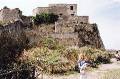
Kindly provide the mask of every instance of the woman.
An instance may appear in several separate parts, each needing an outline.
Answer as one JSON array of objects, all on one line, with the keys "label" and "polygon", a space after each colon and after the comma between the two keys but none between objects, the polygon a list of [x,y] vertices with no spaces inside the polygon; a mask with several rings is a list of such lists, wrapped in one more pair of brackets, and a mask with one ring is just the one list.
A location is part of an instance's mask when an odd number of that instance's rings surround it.
[{"label": "woman", "polygon": [[85,54],[80,54],[79,56],[78,65],[80,72],[80,79],[87,79],[87,73],[86,72],[87,68],[89,65],[88,61],[89,61],[87,57],[86,58]]}]

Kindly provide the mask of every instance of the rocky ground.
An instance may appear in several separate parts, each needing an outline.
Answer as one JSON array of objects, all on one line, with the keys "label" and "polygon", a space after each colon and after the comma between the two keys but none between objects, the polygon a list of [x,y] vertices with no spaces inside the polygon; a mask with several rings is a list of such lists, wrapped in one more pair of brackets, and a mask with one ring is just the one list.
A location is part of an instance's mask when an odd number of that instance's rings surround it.
[{"label": "rocky ground", "polygon": [[[103,64],[99,66],[99,68],[94,70],[87,73],[87,79],[109,79],[106,77],[107,78],[104,77],[106,73],[108,73],[112,70],[116,70],[120,69],[120,61],[116,61],[115,59],[111,59],[111,61],[114,63],[108,64]],[[41,76],[41,74],[38,79],[80,79],[79,75],[80,77],[80,74],[78,73],[73,74],[64,76],[49,76],[45,75]],[[113,79],[115,78],[110,78]],[[120,79],[119,77],[118,79]],[[114,75],[114,74],[113,73],[113,75]],[[119,75],[120,75],[120,74],[119,73]],[[112,75],[111,74],[111,76],[112,76]]]}]

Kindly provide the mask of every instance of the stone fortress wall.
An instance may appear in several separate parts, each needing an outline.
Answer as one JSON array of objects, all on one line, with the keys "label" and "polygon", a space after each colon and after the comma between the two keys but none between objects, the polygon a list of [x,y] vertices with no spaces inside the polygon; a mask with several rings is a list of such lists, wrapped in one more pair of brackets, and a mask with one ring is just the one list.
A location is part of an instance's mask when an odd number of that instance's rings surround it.
[{"label": "stone fortress wall", "polygon": [[33,13],[34,17],[36,14],[47,13],[53,13],[60,16],[59,17],[59,18],[65,21],[69,21],[70,23],[70,20],[74,20],[78,22],[88,23],[89,17],[87,16],[77,16],[77,4],[49,4],[49,6],[47,7],[38,7],[34,9],[33,8]]},{"label": "stone fortress wall", "polygon": [[0,10],[0,21],[3,22],[7,22],[5,23],[10,22],[11,22],[19,20],[21,20],[22,13],[23,12],[19,10],[19,8],[12,9],[5,7],[4,8]]},{"label": "stone fortress wall", "polygon": [[[49,6],[44,8],[45,7],[39,7],[33,10],[33,13],[34,15],[42,13],[53,13],[59,16],[59,20],[56,22],[55,23],[53,31],[52,29],[53,33],[47,33],[49,37],[50,36],[58,40],[59,42],[60,43],[66,46],[80,47],[82,46],[89,45],[93,46],[97,48],[104,48],[104,47],[103,43],[99,34],[99,29],[98,31],[97,25],[93,24],[90,24],[89,21],[89,16],[78,16],[77,13],[77,4],[49,4]],[[45,29],[45,32],[47,32],[47,29]]]},{"label": "stone fortress wall", "polygon": [[54,13],[58,15],[64,15],[62,16],[66,15],[65,16],[77,15],[77,4],[49,4],[49,7],[51,7],[50,12],[50,13]]},{"label": "stone fortress wall", "polygon": [[[48,13],[53,13],[58,15],[59,17],[58,21],[51,25],[43,25],[43,27],[40,27],[38,33],[48,36],[50,36],[56,39],[62,44],[65,46],[76,46],[81,47],[86,45],[90,45],[99,48],[104,48],[104,45],[101,39],[97,25],[89,23],[89,16],[77,16],[77,4],[49,4],[49,7],[38,7],[34,9],[33,10],[33,16],[37,15],[35,14]],[[21,11],[18,8],[14,9],[10,9],[6,7],[4,7],[4,8],[0,10],[0,21],[5,22],[13,22],[19,20],[20,20],[24,23],[30,24],[31,20],[31,17],[23,16]]]},{"label": "stone fortress wall", "polygon": [[45,13],[49,13],[49,7],[38,7],[34,9],[33,10],[33,15],[35,16],[37,14]]}]

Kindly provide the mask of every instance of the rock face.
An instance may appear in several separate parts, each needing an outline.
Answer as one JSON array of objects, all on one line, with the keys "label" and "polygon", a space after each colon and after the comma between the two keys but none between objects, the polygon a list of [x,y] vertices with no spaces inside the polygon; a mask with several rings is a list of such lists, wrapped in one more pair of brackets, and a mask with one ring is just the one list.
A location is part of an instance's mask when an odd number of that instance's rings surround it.
[{"label": "rock face", "polygon": [[[63,23],[61,26],[61,24],[54,26],[55,25],[51,26],[52,25],[43,26],[39,27],[39,32],[36,32],[42,34],[47,34],[43,36],[48,36],[49,38],[49,36],[57,40],[58,40],[59,43],[65,46],[72,47],[80,47],[87,46],[94,47],[100,49],[105,49],[103,42],[100,36],[99,30],[98,29],[97,24],[84,23],[78,24],[77,25],[72,23]],[[54,28],[55,26],[55,30]]]},{"label": "rock face", "polygon": [[13,65],[11,65],[15,60],[16,62],[16,58],[17,58],[21,55],[23,50],[26,48],[27,48],[27,46],[29,42],[24,31],[24,24],[20,21],[16,21],[16,22],[6,25],[0,27],[0,63],[3,63],[1,64],[0,64],[0,68],[4,68],[4,69],[8,68],[7,69],[11,67],[8,67]]},{"label": "rock face", "polygon": [[97,24],[81,24],[75,27],[75,32],[78,32],[79,41],[78,45],[80,46],[78,47],[88,46],[97,47],[95,48],[105,49],[104,45],[100,36],[99,30],[98,29]]},{"label": "rock face", "polygon": [[[34,34],[34,32],[37,34],[33,35],[33,36],[26,33],[26,34],[29,38],[29,40],[36,41],[35,40],[35,39],[33,40],[33,38],[40,39],[39,38],[40,36],[44,36],[47,37],[45,36],[49,37],[49,36],[57,40],[58,40],[59,43],[64,45],[65,46],[74,47],[72,46],[77,47],[89,46],[101,49],[105,49],[104,45],[100,36],[99,31],[97,25],[98,24],[82,23],[78,24],[78,25],[71,23],[63,23],[63,25],[59,26],[57,25],[56,27],[54,24],[50,25],[45,25],[40,27],[36,30],[32,29],[31,32],[31,34]],[[0,27],[0,33],[4,30],[6,30],[14,32],[15,35],[17,32],[17,34],[21,33],[22,30],[25,30],[26,24],[23,23],[19,21],[16,21],[16,22],[3,26]]]}]

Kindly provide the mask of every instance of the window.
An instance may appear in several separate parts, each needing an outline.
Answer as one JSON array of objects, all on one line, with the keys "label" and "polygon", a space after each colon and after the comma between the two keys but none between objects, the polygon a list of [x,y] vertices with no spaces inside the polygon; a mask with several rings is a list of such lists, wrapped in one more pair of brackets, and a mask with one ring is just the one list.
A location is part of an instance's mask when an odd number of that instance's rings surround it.
[{"label": "window", "polygon": [[59,15],[62,16],[64,14],[60,13]]},{"label": "window", "polygon": [[73,6],[70,6],[70,10],[73,10]]},{"label": "window", "polygon": [[74,16],[74,14],[71,14],[71,16]]},{"label": "window", "polygon": [[79,23],[83,24],[85,23],[81,22]]}]

